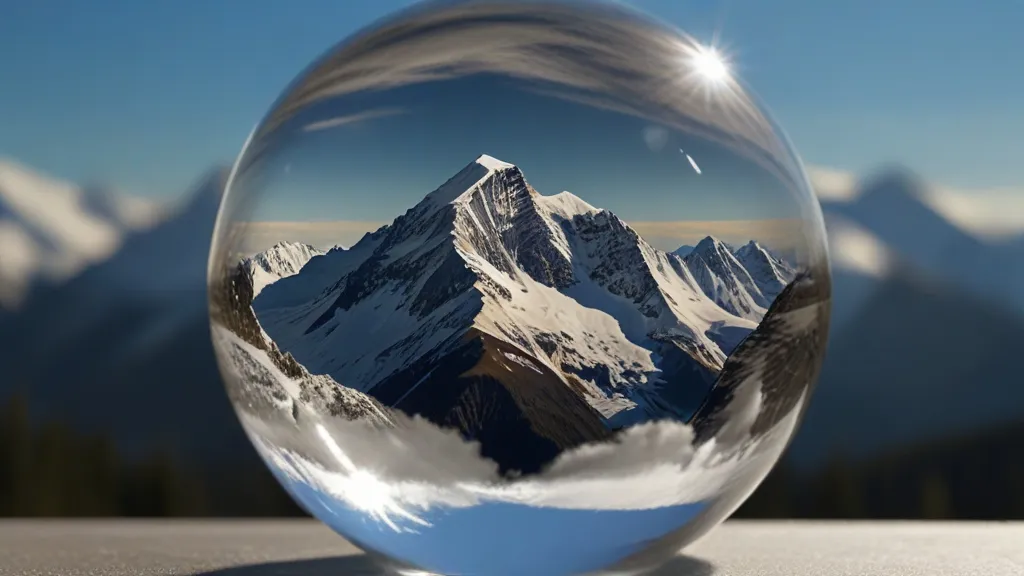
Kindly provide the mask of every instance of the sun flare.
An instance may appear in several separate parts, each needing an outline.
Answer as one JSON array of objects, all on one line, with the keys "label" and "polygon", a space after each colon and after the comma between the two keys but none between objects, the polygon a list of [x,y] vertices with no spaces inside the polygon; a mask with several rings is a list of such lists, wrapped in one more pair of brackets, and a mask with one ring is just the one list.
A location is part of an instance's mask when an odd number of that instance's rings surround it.
[{"label": "sun flare", "polygon": [[713,83],[721,83],[728,79],[730,75],[729,65],[725,57],[712,47],[699,47],[691,57],[691,63],[696,74],[706,81]]}]

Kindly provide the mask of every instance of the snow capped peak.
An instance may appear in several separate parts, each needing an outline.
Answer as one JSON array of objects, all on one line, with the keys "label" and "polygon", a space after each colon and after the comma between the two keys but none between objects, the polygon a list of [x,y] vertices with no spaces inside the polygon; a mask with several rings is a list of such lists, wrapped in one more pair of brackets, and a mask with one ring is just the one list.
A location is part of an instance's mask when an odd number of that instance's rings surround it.
[{"label": "snow capped peak", "polygon": [[96,185],[90,185],[81,187],[81,196],[83,208],[97,216],[118,225],[127,230],[146,229],[163,220],[167,215],[168,210],[166,205],[147,199],[121,194],[110,188]]},{"label": "snow capped peak", "polygon": [[245,265],[252,277],[253,289],[253,297],[257,295],[267,286],[279,280],[296,274],[314,257],[325,253],[309,244],[284,241],[277,244],[265,251],[246,259]]},{"label": "snow capped peak", "polygon": [[431,193],[416,208],[429,204],[436,206],[451,204],[461,200],[465,200],[488,179],[497,173],[520,171],[513,165],[484,154],[480,156]]},{"label": "snow capped peak", "polygon": [[512,210],[509,216],[524,211],[541,211],[547,217],[553,216],[570,220],[577,215],[592,214],[601,211],[569,191],[565,191],[549,196],[542,196],[529,186],[522,171],[515,165],[483,154],[429,195],[417,208],[426,204],[469,204],[479,197],[499,211]]},{"label": "snow capped peak", "polygon": [[510,371],[526,369],[558,386],[567,385],[578,392],[598,419],[614,427],[673,409],[685,414],[703,395],[731,349],[754,328],[765,311],[763,296],[724,243],[708,238],[709,255],[690,264],[649,245],[628,223],[566,191],[548,197],[530,187],[519,168],[486,155],[468,165],[404,214],[348,250],[313,258],[299,273],[268,286],[252,305],[268,335],[314,373],[329,374],[336,381],[378,397],[389,406],[407,407],[424,401],[438,381],[451,378],[442,366],[462,355],[484,353],[463,348],[472,342],[496,353],[495,363]]},{"label": "snow capped peak", "polygon": [[303,257],[322,254],[322,251],[311,245],[301,242],[283,241],[276,244],[267,250],[255,255],[254,259],[261,262],[265,262],[271,265],[282,258],[290,259],[295,256]]},{"label": "snow capped peak", "polygon": [[728,252],[728,248],[725,243],[710,235],[702,239],[694,248],[692,252],[695,253],[706,253],[710,254],[715,252],[724,251]]},{"label": "snow capped peak", "polygon": [[89,189],[48,176],[12,161],[0,159],[0,255],[0,307],[18,306],[33,282],[40,280],[59,281],[72,277],[89,265],[106,259],[120,247],[125,236],[134,231],[149,228],[165,217],[166,212],[160,203],[129,197],[93,187]]},{"label": "snow capped peak", "polygon": [[773,261],[775,259],[770,253],[754,240],[750,240],[749,242],[741,247],[735,252],[735,256],[742,262],[746,260],[753,259]]},{"label": "snow capped peak", "polygon": [[769,304],[778,296],[785,287],[795,276],[795,272],[789,265],[774,255],[754,240],[750,241],[735,252],[735,257],[746,270]]},{"label": "snow capped peak", "polygon": [[755,240],[750,240],[748,243],[736,250],[734,254],[739,261],[749,270],[751,264],[763,262],[773,267],[781,269],[789,270],[790,265]]},{"label": "snow capped peak", "polygon": [[755,240],[752,240],[735,251],[734,255],[744,264],[750,259],[764,260],[770,262],[774,265],[788,270],[793,267],[783,257],[762,245]]},{"label": "snow capped peak", "polygon": [[486,154],[482,154],[474,162],[484,167],[489,171],[501,170],[515,167],[514,165],[497,159]]},{"label": "snow capped peak", "polygon": [[483,154],[464,168],[440,187],[428,195],[412,212],[427,211],[422,207],[455,204],[470,204],[482,194],[484,203],[504,207],[498,210],[510,209],[514,212],[526,210],[539,210],[548,215],[571,220],[575,215],[592,214],[601,211],[569,191],[565,191],[549,196],[541,196],[528,185],[522,172],[516,165]]},{"label": "snow capped peak", "polygon": [[752,239],[746,244],[740,248],[738,252],[755,251],[762,251],[763,249],[761,245],[757,241]]},{"label": "snow capped peak", "polygon": [[582,199],[568,191],[563,191],[559,193],[551,196],[539,196],[538,201],[551,213],[570,220],[576,215],[591,214],[599,212],[599,210]]},{"label": "snow capped peak", "polygon": [[759,288],[756,281],[725,243],[711,236],[707,236],[698,243],[691,253],[682,258],[704,292],[723,308],[740,317],[758,320],[765,314],[772,301]]},{"label": "snow capped peak", "polygon": [[695,250],[695,246],[691,245],[683,245],[678,248],[671,253],[681,258],[687,256]]}]

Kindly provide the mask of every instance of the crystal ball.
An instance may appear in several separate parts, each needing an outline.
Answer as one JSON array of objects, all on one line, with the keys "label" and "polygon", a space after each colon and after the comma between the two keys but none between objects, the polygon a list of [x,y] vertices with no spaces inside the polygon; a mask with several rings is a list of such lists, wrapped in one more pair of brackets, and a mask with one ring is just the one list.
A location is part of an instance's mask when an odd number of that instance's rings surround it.
[{"label": "crystal ball", "polygon": [[398,573],[505,575],[627,574],[664,564],[736,510],[775,464],[804,414],[823,360],[830,310],[830,272],[821,213],[796,153],[760,103],[736,76],[727,55],[667,25],[614,4],[543,1],[500,2],[460,1],[416,5],[342,41],[301,73],[253,130],[233,168],[219,214],[209,263],[212,333],[226,390],[251,441],[281,484],[306,511]]}]

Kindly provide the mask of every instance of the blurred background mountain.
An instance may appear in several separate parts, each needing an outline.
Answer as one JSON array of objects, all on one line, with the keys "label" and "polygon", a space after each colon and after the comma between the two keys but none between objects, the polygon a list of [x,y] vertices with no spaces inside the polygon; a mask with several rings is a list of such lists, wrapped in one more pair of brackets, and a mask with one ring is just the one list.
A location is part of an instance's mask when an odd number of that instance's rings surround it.
[{"label": "blurred background mountain", "polygon": [[[30,516],[177,515],[273,516],[301,514],[256,457],[224,394],[209,338],[205,281],[210,235],[226,177],[225,164],[244,138],[244,129],[227,135],[230,147],[210,154],[208,164],[178,178],[196,178],[185,195],[131,195],[103,186],[47,175],[39,150],[49,146],[92,146],[75,135],[73,123],[51,129],[53,136],[0,142],[0,220],[0,515]],[[948,157],[912,142],[902,154],[880,140],[890,127],[878,128],[878,141],[893,158],[915,158],[927,179],[905,167],[874,162],[875,168],[808,169],[826,216],[835,276],[833,325],[826,365],[805,421],[782,462],[738,514],[751,517],[1024,519],[1024,379],[1018,366],[1024,347],[1024,193],[1020,189],[974,190],[933,182],[934,165]],[[230,80],[244,73],[267,79],[262,104],[255,105],[251,122],[292,74],[341,34],[335,29],[304,28],[310,19],[276,19],[277,33],[303,38],[305,49],[252,66],[257,44],[241,44],[235,52],[218,45],[221,71]],[[751,79],[779,115],[810,162],[837,165],[806,127],[818,119],[786,83],[758,82],[756,68]],[[343,16],[365,22],[407,2],[389,0],[369,7],[353,4]],[[634,3],[681,25],[687,22],[679,8],[655,0]],[[744,33],[742,20],[733,34],[754,54],[759,44],[782,50],[755,32]],[[942,111],[923,116],[907,109],[905,132],[932,126]],[[39,96],[46,87],[25,81],[1,98]],[[802,14],[836,15],[798,0],[786,0]],[[889,4],[862,2],[864,17],[878,19]],[[63,118],[84,119],[92,109],[63,106]],[[851,23],[857,16],[846,2],[830,8]],[[139,7],[110,2],[129,22]],[[720,10],[708,2],[702,13],[718,27]],[[229,102],[212,98],[202,104],[228,114]],[[948,15],[959,35],[969,29],[965,18]],[[880,66],[861,73],[895,82]],[[132,52],[130,35],[108,49]],[[76,28],[81,46],[101,40]],[[761,26],[757,5],[749,4],[747,19]],[[824,35],[817,41],[854,42],[855,38]],[[30,28],[31,9],[13,15]],[[59,10],[43,15],[59,29]],[[916,51],[919,69],[927,68],[925,51]],[[895,51],[906,37],[893,35],[889,48]],[[978,27],[992,38],[1003,28]],[[0,24],[0,38],[18,38]],[[975,124],[963,134],[987,135]],[[142,87],[132,97],[144,100],[150,92]],[[90,102],[90,87],[74,97]],[[63,9],[73,16],[78,8],[67,2]],[[214,36],[196,35],[198,46]],[[1020,113],[1006,122],[1022,125]],[[859,145],[867,150],[875,134]]]}]

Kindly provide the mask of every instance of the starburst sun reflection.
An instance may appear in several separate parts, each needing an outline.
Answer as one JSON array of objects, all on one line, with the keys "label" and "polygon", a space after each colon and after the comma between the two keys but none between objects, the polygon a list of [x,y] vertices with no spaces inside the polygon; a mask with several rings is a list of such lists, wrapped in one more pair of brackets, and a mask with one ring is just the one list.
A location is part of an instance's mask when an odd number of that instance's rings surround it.
[{"label": "starburst sun reflection", "polygon": [[690,62],[693,67],[694,72],[706,82],[713,84],[721,84],[727,81],[731,75],[729,64],[725,56],[713,47],[709,47],[699,46],[690,57]]}]

